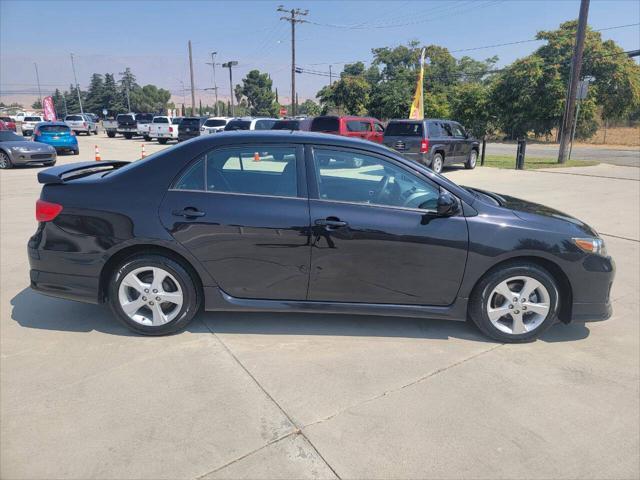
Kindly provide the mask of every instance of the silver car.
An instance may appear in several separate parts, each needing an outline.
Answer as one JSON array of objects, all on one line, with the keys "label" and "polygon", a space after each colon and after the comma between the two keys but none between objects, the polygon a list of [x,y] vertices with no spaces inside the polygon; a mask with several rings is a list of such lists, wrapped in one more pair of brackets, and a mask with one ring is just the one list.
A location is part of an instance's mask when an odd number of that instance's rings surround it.
[{"label": "silver car", "polygon": [[10,131],[0,131],[0,169],[8,169],[14,166],[23,165],[43,164],[49,166],[56,164],[57,155],[55,148],[49,145],[41,143],[25,140],[21,137]]},{"label": "silver car", "polygon": [[64,121],[76,134],[83,133],[90,136],[92,132],[97,135],[98,131],[98,125],[94,122],[92,118],[85,114],[72,114],[65,117]]}]

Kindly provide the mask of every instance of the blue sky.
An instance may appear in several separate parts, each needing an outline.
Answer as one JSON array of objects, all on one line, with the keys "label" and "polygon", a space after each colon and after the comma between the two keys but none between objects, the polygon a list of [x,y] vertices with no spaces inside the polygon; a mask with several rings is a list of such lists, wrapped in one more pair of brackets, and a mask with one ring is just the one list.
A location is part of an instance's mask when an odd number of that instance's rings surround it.
[{"label": "blue sky", "polygon": [[[0,0],[0,95],[4,101],[36,92],[34,62],[38,63],[43,94],[73,82],[69,53],[75,53],[79,84],[86,86],[92,72],[119,72],[130,66],[141,84],[152,83],[171,90],[176,100],[182,98],[181,81],[189,85],[187,40],[192,39],[197,98],[201,97],[204,103],[212,101],[212,92],[200,90],[212,86],[212,72],[209,64],[211,51],[219,51],[217,61],[238,60],[239,66],[234,71],[234,84],[253,67],[270,73],[283,101],[287,101],[290,90],[290,26],[275,9],[280,4],[309,10],[308,23],[297,26],[297,65],[327,72],[331,63],[334,72],[339,72],[345,62],[360,60],[370,63],[372,48],[399,45],[414,39],[427,44],[437,44],[456,50],[530,39],[540,30],[555,29],[561,22],[577,17],[579,0],[553,1],[482,0],[410,1],[317,1],[313,2],[231,1],[33,1]],[[636,0],[591,0],[589,24],[596,29],[640,22],[640,2]],[[501,66],[529,53],[542,43],[536,42],[455,53],[481,59],[498,54]],[[614,40],[627,50],[640,48],[640,26],[603,31],[603,36]],[[297,75],[297,89],[301,98],[313,98],[316,91],[329,80],[322,76]],[[221,96],[228,96],[228,73],[219,69],[216,73]]]}]

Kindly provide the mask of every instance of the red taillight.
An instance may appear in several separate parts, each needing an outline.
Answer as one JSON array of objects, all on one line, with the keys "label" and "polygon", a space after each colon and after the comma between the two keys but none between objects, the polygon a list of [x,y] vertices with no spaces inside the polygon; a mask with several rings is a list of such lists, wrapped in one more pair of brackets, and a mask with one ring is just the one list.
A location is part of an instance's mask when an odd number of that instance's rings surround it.
[{"label": "red taillight", "polygon": [[87,123],[85,122],[83,122],[83,127],[87,128],[85,127],[87,127]]},{"label": "red taillight", "polygon": [[39,222],[47,222],[52,220],[56,218],[63,209],[62,205],[41,200],[37,200],[36,205],[36,220]]},{"label": "red taillight", "polygon": [[172,133],[173,131],[173,127],[169,127],[169,133]]},{"label": "red taillight", "polygon": [[429,140],[427,139],[423,139],[421,142],[420,149],[420,153],[428,153],[429,147]]},{"label": "red taillight", "polygon": [[75,134],[76,136],[75,131],[71,130],[70,132],[71,136],[75,136]]}]

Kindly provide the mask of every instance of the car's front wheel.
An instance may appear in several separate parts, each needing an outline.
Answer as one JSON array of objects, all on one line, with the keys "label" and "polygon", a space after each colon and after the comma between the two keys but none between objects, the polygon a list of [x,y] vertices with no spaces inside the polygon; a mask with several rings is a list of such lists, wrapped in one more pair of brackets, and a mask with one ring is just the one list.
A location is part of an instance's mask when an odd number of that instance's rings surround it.
[{"label": "car's front wheel", "polygon": [[470,299],[469,310],[470,317],[483,333],[496,340],[508,343],[520,343],[534,340],[556,321],[560,301],[558,287],[552,275],[542,267],[532,263],[512,263],[498,268],[482,278],[476,286]]},{"label": "car's front wheel", "polygon": [[0,152],[0,169],[9,169],[13,167],[10,157],[4,152]]},{"label": "car's front wheel", "polygon": [[466,170],[467,169],[473,169],[475,168],[477,163],[478,153],[476,150],[471,150],[469,157],[467,160],[464,165]]},{"label": "car's front wheel", "polygon": [[175,332],[185,327],[193,318],[199,309],[200,299],[195,280],[181,264],[169,258],[158,255],[143,255],[126,259],[113,274],[110,282],[108,296],[110,306],[115,315],[132,331],[146,335],[162,335]]}]

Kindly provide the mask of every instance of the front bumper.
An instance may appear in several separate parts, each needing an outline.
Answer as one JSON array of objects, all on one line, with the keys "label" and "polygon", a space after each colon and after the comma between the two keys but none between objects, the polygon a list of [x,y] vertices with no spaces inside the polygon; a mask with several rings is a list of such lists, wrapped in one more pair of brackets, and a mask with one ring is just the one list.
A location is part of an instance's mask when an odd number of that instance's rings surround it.
[{"label": "front bumper", "polygon": [[56,151],[52,152],[32,152],[28,153],[16,152],[12,152],[12,163],[16,165],[23,165],[38,164],[55,162],[57,158]]}]

